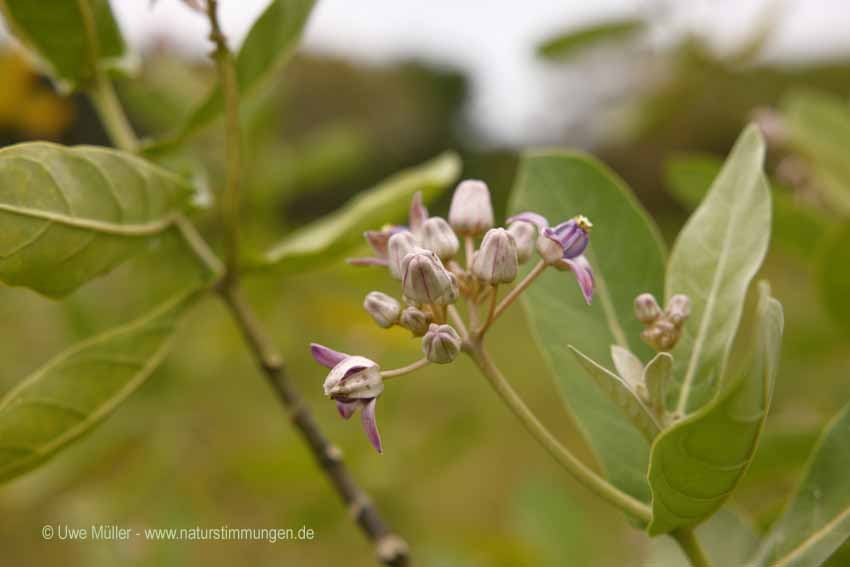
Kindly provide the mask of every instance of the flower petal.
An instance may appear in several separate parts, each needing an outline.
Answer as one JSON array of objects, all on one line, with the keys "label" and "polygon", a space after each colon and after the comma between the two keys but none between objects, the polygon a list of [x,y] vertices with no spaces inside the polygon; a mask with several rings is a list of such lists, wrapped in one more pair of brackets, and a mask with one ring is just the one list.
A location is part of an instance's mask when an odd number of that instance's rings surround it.
[{"label": "flower petal", "polygon": [[360,404],[360,401],[353,401],[347,402],[336,400],[336,406],[339,413],[342,418],[347,420],[355,413]]},{"label": "flower petal", "polygon": [[312,356],[320,364],[330,369],[332,369],[340,362],[344,359],[349,357],[349,355],[344,353],[339,352],[324,346],[317,343],[311,343],[310,347]]},{"label": "flower petal", "polygon": [[564,264],[574,273],[583,295],[588,305],[591,304],[595,283],[591,266],[585,256],[581,255],[571,259],[564,258],[558,262]]},{"label": "flower petal", "polygon": [[350,258],[346,259],[347,263],[354,266],[377,266],[388,267],[388,260],[384,258],[366,257],[361,258]]},{"label": "flower petal", "polygon": [[347,369],[341,378],[340,377],[339,383],[341,383],[345,380],[352,375],[365,370],[370,367],[363,365],[354,365]]},{"label": "flower petal", "polygon": [[411,204],[409,215],[409,226],[411,231],[418,233],[422,226],[429,217],[429,214],[427,209],[423,203],[421,191],[417,191],[413,197]]},{"label": "flower petal", "polygon": [[535,225],[539,229],[547,228],[549,225],[548,220],[540,214],[532,212],[523,212],[506,219],[506,225],[509,225],[514,222],[521,221],[528,222]]},{"label": "flower petal", "polygon": [[388,242],[390,237],[395,234],[407,230],[406,227],[398,225],[389,225],[380,230],[371,230],[364,233],[365,238],[376,254],[380,258],[386,258],[388,250]]},{"label": "flower petal", "polygon": [[382,453],[382,444],[380,435],[376,423],[375,410],[377,398],[371,398],[365,405],[361,413],[361,419],[367,436],[369,440],[378,453]]}]

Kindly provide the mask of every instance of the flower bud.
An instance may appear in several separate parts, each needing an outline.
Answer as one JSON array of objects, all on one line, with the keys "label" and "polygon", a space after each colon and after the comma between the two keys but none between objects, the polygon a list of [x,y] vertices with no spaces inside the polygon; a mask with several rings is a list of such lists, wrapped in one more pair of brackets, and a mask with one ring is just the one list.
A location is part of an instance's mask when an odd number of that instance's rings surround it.
[{"label": "flower bud", "polygon": [[423,351],[427,360],[439,364],[444,364],[452,362],[457,356],[460,351],[461,345],[461,340],[457,332],[451,326],[446,324],[442,325],[431,324],[427,332],[423,338],[422,345]]},{"label": "flower bud", "polygon": [[672,350],[680,338],[680,331],[674,324],[664,318],[658,320],[641,333],[642,340],[657,351],[663,352]]},{"label": "flower bud", "polygon": [[480,280],[489,284],[510,283],[516,278],[518,265],[516,245],[512,236],[502,227],[488,230],[483,240],[480,249],[474,256],[471,267],[472,274]]},{"label": "flower bud", "polygon": [[398,320],[401,312],[401,307],[398,301],[385,293],[374,291],[367,294],[363,304],[365,309],[378,325],[384,328],[388,328],[395,324]]},{"label": "flower bud", "polygon": [[444,267],[438,256],[434,252],[420,248],[416,248],[406,255],[402,262],[402,285],[404,296],[418,304],[427,304],[444,303],[450,294],[453,284],[450,274]]},{"label": "flower bud", "polygon": [[418,247],[418,242],[415,236],[411,232],[403,231],[392,235],[388,241],[387,248],[388,265],[393,278],[401,280],[403,276],[402,262],[406,255]]},{"label": "flower bud", "polygon": [[690,314],[690,300],[688,296],[683,294],[677,294],[672,296],[668,302],[667,308],[665,313],[668,320],[673,323],[676,327],[681,327]]},{"label": "flower bud", "polygon": [[415,307],[406,307],[401,314],[400,319],[400,324],[411,332],[415,336],[422,336],[426,333],[431,322],[431,318],[430,314],[424,312]]},{"label": "flower bud", "polygon": [[662,314],[661,309],[653,295],[649,293],[642,293],[634,299],[634,308],[637,319],[645,325],[650,325],[658,319]]},{"label": "flower bud", "polygon": [[440,304],[448,305],[456,302],[460,295],[459,285],[457,276],[453,272],[449,272],[450,286],[438,302]]},{"label": "flower bud", "polygon": [[534,225],[529,222],[521,221],[511,223],[507,230],[510,235],[514,238],[517,252],[517,259],[520,264],[524,264],[530,258],[535,246],[535,238],[536,230]]},{"label": "flower bud", "polygon": [[483,181],[473,180],[465,180],[459,184],[454,193],[449,213],[449,222],[456,233],[465,236],[478,236],[494,226],[494,216],[488,187]]},{"label": "flower bud", "polygon": [[383,392],[384,386],[379,366],[373,361],[361,356],[351,356],[344,359],[331,369],[323,385],[325,395],[331,398],[346,401],[357,399],[368,399],[375,398]]},{"label": "flower bud", "polygon": [[421,230],[421,239],[423,247],[436,253],[439,258],[443,261],[447,261],[457,254],[459,247],[459,241],[451,227],[443,218],[437,217],[432,217],[423,223]]}]

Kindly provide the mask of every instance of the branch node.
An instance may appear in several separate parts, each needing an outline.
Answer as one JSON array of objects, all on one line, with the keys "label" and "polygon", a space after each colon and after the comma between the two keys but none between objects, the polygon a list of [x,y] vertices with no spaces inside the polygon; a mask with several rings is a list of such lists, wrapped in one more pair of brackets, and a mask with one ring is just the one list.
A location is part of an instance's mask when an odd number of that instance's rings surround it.
[{"label": "branch node", "polygon": [[409,548],[406,542],[401,538],[394,534],[388,534],[381,538],[376,544],[377,556],[379,562],[390,565],[399,565],[406,564],[407,557],[409,552]]}]

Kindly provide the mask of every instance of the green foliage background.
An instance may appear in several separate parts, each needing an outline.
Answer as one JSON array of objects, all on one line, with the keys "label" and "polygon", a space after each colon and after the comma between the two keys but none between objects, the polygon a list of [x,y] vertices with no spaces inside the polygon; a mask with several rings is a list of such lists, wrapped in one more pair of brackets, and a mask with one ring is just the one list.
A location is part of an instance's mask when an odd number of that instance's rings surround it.
[{"label": "green foliage background", "polygon": [[[331,494],[246,353],[220,304],[208,298],[191,314],[164,366],[101,427],[49,464],[0,488],[0,546],[19,565],[107,566],[129,564],[165,566],[255,564],[325,565],[340,562],[353,567],[372,565],[371,550]],[[351,268],[339,262],[316,271],[246,281],[248,291],[287,358],[289,370],[331,437],[344,449],[351,467],[395,528],[413,542],[418,564],[429,566],[558,566],[567,555],[576,565],[642,565],[643,558],[664,552],[664,540],[652,545],[613,510],[598,503],[563,474],[515,422],[468,361],[432,369],[386,392],[379,410],[386,453],[377,458],[354,426],[340,420],[319,389],[325,373],[310,358],[306,344],[311,340],[378,359],[387,367],[405,364],[419,353],[419,343],[400,330],[378,330],[359,305],[368,290],[392,290],[392,283],[379,271]],[[503,215],[517,160],[511,151],[481,151],[466,144],[461,113],[468,86],[462,74],[411,63],[379,68],[359,67],[342,60],[297,54],[284,80],[275,78],[246,105],[242,116],[250,138],[246,216],[252,220],[247,236],[260,247],[330,211],[398,169],[423,162],[450,147],[461,151],[465,176],[487,179]],[[822,298],[842,295],[832,287],[820,292],[824,274],[817,246],[781,247],[783,240],[801,241],[798,223],[779,224],[763,272],[785,309],[786,332],[773,406],[760,450],[733,503],[754,515],[756,531],[776,520],[824,423],[850,399],[850,340]],[[847,62],[790,69],[742,68],[711,56],[697,40],[689,40],[667,55],[674,73],[642,99],[630,101],[641,109],[643,120],[630,137],[608,142],[593,151],[625,179],[662,227],[669,245],[689,209],[671,197],[662,178],[665,161],[676,151],[727,152],[753,106],[778,103],[792,88],[803,84],[846,96],[850,67]],[[157,270],[164,256],[182,254],[177,241],[164,237],[107,277],[85,285],[60,305],[18,288],[0,288],[0,392],[4,392],[69,344],[136,317],[179,288],[186,274]],[[123,79],[119,88],[137,127],[150,135],[171,133],[177,117],[188,118],[207,92],[209,72],[164,50],[148,53],[139,79]],[[39,534],[45,523],[78,526],[105,523],[136,527],[246,526],[311,527],[318,533],[316,542],[246,543],[124,542],[44,542]],[[556,387],[531,339],[520,309],[495,328],[491,342],[504,371],[547,424],[586,459],[592,457],[564,412]],[[0,97],[0,139],[4,145],[37,136],[67,143],[107,144],[92,111],[81,98],[52,96],[38,117],[74,116],[41,121],[35,133],[16,111],[33,104],[32,76],[15,66],[0,66],[1,79],[19,98]],[[156,156],[161,163],[203,181],[220,179],[223,146],[213,125],[196,137],[188,151]],[[833,263],[836,281],[848,281],[849,266]],[[850,557],[846,550],[826,564],[838,567]],[[791,212],[808,210],[789,199]],[[579,142],[565,132],[563,145]],[[445,213],[445,197],[433,209]],[[835,229],[832,243],[848,232]],[[673,552],[666,564],[679,565]]]}]

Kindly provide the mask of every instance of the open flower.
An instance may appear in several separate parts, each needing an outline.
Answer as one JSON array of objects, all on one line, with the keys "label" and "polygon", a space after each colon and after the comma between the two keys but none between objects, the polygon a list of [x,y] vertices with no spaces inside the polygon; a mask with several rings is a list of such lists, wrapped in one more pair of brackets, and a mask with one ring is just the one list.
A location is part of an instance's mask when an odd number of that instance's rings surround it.
[{"label": "open flower", "polygon": [[541,215],[533,212],[524,212],[509,218],[506,223],[525,222],[533,224],[538,227],[539,235],[537,242],[537,249],[543,261],[561,270],[568,270],[574,273],[583,295],[587,303],[591,303],[595,283],[591,265],[583,254],[589,242],[589,235],[593,224],[582,214],[550,228],[547,219]]},{"label": "open flower", "polygon": [[377,399],[383,391],[384,387],[379,365],[370,359],[360,356],[352,356],[315,343],[311,343],[311,353],[317,362],[330,369],[323,386],[325,395],[334,400],[341,416],[348,420],[358,409],[362,409],[361,420],[367,437],[378,453],[382,453],[381,439],[376,423],[375,410]]},{"label": "open flower", "polygon": [[375,253],[374,257],[351,258],[347,260],[349,264],[359,266],[387,266],[389,262],[388,247],[390,238],[397,233],[409,231],[418,236],[421,232],[423,226],[430,216],[423,202],[421,192],[417,192],[413,197],[409,213],[409,226],[397,225],[386,225],[380,230],[365,231],[364,237]]}]

